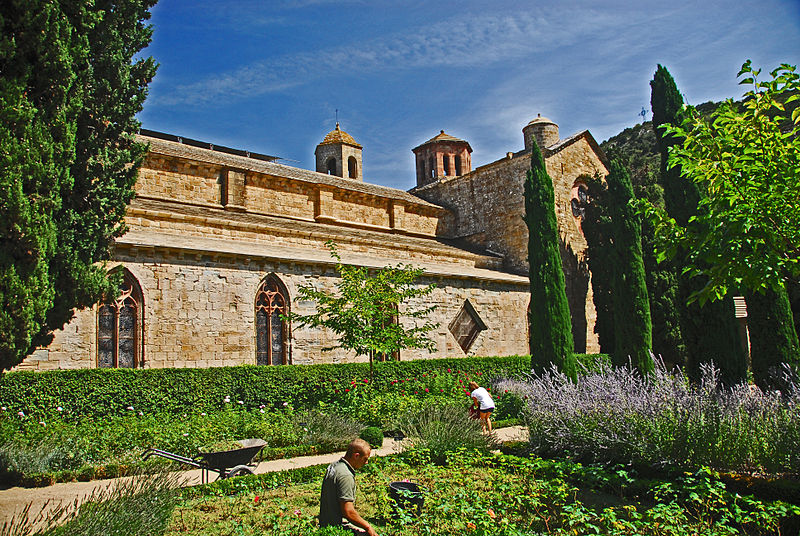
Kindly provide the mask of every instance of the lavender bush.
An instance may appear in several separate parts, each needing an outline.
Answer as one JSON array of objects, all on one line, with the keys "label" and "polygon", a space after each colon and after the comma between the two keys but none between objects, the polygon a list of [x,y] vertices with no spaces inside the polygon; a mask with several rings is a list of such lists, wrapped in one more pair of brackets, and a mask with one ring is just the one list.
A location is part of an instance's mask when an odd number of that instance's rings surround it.
[{"label": "lavender bush", "polygon": [[718,368],[704,367],[700,384],[692,385],[681,373],[668,371],[661,362],[651,375],[643,377],[630,367],[620,368],[601,366],[597,371],[587,371],[574,382],[554,369],[521,381],[508,380],[497,385],[498,390],[515,393],[527,401],[524,414],[530,433],[530,445],[535,453],[547,456],[569,456],[588,461],[693,469],[705,466],[724,471],[780,473],[796,473],[800,467],[800,385],[789,369],[783,371],[782,391],[763,392],[757,386],[742,384],[728,389],[721,385]]}]

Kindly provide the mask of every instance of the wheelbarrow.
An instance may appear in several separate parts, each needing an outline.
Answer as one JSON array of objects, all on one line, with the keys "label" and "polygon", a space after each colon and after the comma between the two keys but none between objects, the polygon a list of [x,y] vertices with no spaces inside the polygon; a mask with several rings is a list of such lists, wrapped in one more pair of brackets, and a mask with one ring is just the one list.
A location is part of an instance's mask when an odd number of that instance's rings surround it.
[{"label": "wheelbarrow", "polygon": [[243,448],[213,452],[201,452],[198,456],[191,458],[183,456],[159,449],[151,448],[144,452],[142,459],[146,460],[154,455],[202,469],[202,484],[209,483],[209,472],[214,472],[218,474],[218,479],[224,479],[253,473],[256,464],[251,461],[267,443],[262,439],[245,439],[238,442]]}]

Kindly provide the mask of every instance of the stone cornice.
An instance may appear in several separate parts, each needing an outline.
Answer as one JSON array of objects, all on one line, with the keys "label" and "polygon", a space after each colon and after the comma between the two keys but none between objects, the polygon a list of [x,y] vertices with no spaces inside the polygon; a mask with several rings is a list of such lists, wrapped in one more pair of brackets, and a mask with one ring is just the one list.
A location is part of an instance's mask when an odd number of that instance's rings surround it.
[{"label": "stone cornice", "polygon": [[[132,230],[115,241],[116,250],[163,251],[183,252],[189,254],[227,256],[239,258],[267,260],[325,266],[335,266],[336,262],[325,248],[298,248],[251,242],[236,241],[214,238],[186,236],[138,230]],[[404,262],[425,270],[425,277],[441,277],[498,282],[524,287],[530,284],[527,277],[454,263],[416,261]],[[343,263],[377,269],[398,264],[398,259],[386,256],[362,255],[340,251]]]}]

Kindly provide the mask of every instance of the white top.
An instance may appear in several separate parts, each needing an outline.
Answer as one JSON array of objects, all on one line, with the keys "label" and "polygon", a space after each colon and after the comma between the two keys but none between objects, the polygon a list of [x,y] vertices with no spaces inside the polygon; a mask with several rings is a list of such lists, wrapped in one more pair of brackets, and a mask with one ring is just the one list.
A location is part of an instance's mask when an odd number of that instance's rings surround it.
[{"label": "white top", "polygon": [[482,410],[494,409],[495,405],[493,400],[491,396],[486,389],[482,387],[479,387],[473,391],[472,390],[471,396],[477,400],[479,404],[479,409]]}]

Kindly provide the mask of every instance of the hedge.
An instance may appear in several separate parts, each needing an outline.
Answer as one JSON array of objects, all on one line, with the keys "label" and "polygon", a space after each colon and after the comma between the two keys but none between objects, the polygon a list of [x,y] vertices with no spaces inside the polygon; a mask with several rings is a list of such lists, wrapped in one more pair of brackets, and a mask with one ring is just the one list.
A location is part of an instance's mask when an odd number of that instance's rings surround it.
[{"label": "hedge", "polygon": [[[27,415],[53,415],[57,413],[65,420],[88,417],[97,418],[124,414],[131,407],[138,412],[180,415],[188,410],[213,412],[222,408],[226,397],[234,404],[242,401],[244,409],[255,409],[263,406],[277,408],[290,405],[297,409],[316,407],[319,402],[332,402],[337,392],[349,387],[353,381],[364,383],[378,391],[388,388],[394,380],[419,377],[425,374],[466,373],[486,383],[500,377],[519,377],[530,371],[530,356],[429,359],[375,363],[373,378],[369,380],[369,363],[305,365],[275,367],[246,365],[232,367],[163,369],[91,369],[38,372],[23,371],[7,373],[0,377],[0,406],[10,413],[23,412]],[[579,361],[591,363],[599,358],[594,355],[578,355]]]}]

